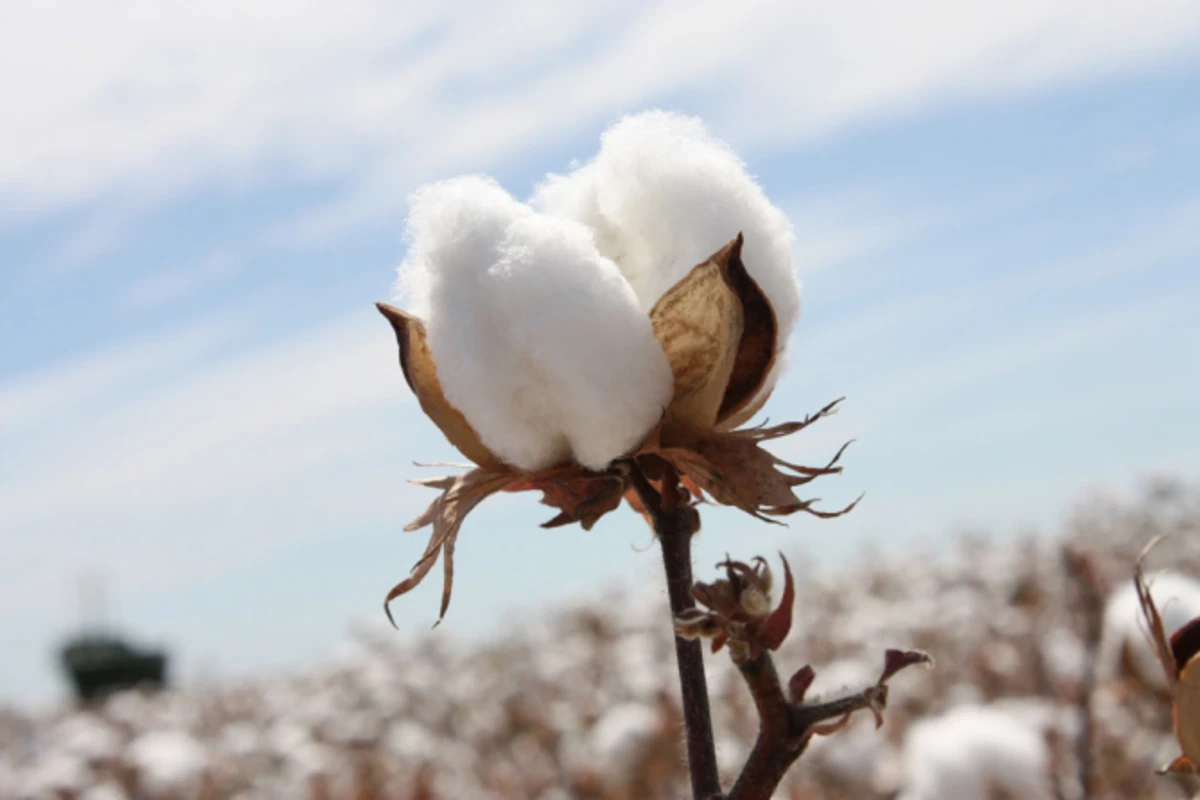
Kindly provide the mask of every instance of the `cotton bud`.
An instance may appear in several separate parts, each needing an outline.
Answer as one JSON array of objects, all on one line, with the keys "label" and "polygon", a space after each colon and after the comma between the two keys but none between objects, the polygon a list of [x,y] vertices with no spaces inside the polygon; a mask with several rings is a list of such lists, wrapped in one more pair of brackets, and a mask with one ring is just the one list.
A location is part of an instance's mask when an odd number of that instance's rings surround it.
[{"label": "cotton bud", "polygon": [[[726,576],[710,583],[698,582],[692,588],[693,597],[708,610],[693,609],[676,617],[676,631],[686,638],[702,635],[713,640],[712,648],[715,653],[728,644],[730,655],[737,664],[756,657],[764,649],[778,649],[790,629],[792,605],[794,601],[794,586],[790,568],[781,554],[785,569],[785,590],[780,606],[772,612],[769,597],[771,575],[764,558],[755,558],[755,566],[727,559],[716,566],[725,569]],[[705,633],[695,634],[702,626]]]},{"label": "cotton bud", "polygon": [[748,587],[742,591],[739,597],[739,604],[744,612],[751,617],[763,617],[771,610],[769,597],[760,589],[756,587]]}]

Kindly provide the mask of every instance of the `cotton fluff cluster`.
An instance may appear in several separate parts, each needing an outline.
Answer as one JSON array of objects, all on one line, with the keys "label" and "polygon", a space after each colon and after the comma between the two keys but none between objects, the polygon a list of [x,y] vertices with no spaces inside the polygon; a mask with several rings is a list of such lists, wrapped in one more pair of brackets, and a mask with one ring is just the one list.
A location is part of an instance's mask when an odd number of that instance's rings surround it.
[{"label": "cotton fluff cluster", "polygon": [[566,175],[551,175],[537,190],[531,203],[546,213],[580,221],[595,231],[597,247],[617,264],[643,306],[647,310],[694,266],[724,245],[739,231],[746,235],[743,258],[751,275],[770,299],[785,341],[799,314],[799,287],[791,261],[793,229],[783,212],[771,204],[736,154],[725,144],[711,137],[700,120],[660,110],[625,118],[603,134],[600,151],[593,161]]},{"label": "cotton fluff cluster", "polygon": [[604,134],[597,159],[569,175],[548,177],[528,204],[519,202],[488,177],[464,177],[428,186],[417,193],[408,221],[409,253],[400,271],[408,306],[426,322],[429,344],[447,400],[461,411],[493,454],[522,470],[533,470],[572,459],[598,470],[639,443],[669,404],[674,380],[646,313],[661,295],[741,231],[746,237],[743,260],[777,311],[781,348],[799,313],[799,290],[790,258],[793,232],[782,212],[772,206],[731,149],[711,138],[698,120],[664,112],[652,112],[625,119]]},{"label": "cotton fluff cluster", "polygon": [[[1165,677],[1149,640],[1143,613],[1133,583],[1127,581],[1111,594],[1105,608],[1103,636],[1101,646],[1101,665],[1108,674],[1120,665],[1123,655],[1128,655],[1130,667],[1136,672],[1136,677],[1152,686],[1165,688]],[[1178,573],[1164,572],[1148,576],[1151,596],[1160,612],[1168,636],[1200,615],[1200,581]]]},{"label": "cotton fluff cluster", "polygon": [[[438,633],[414,640],[365,629],[336,662],[243,683],[204,685],[155,694],[122,693],[92,707],[26,714],[0,706],[0,798],[108,800],[213,798],[325,800],[437,797],[459,800],[647,800],[688,795],[688,783],[672,634],[663,621],[665,599],[654,581],[636,581],[625,589],[599,592],[580,604],[530,615],[489,641],[454,644]],[[798,598],[792,633],[775,656],[782,675],[811,663],[817,676],[809,697],[854,694],[877,678],[884,646],[920,646],[938,658],[935,670],[907,670],[893,680],[883,729],[865,712],[845,730],[813,741],[776,794],[810,800],[970,800],[990,795],[1039,800],[1056,784],[1064,797],[1079,797],[1077,754],[1081,723],[1076,699],[1090,651],[1050,669],[1047,646],[1056,641],[1081,649],[1093,621],[1081,611],[1075,579],[1060,557],[1062,543],[1048,536],[1019,547],[1009,537],[907,556],[871,557],[846,573],[804,568],[796,557]],[[1154,769],[1178,753],[1163,695],[1140,681],[1114,685],[1099,679],[1091,711],[1094,763],[1092,797],[1173,800],[1180,798],[1178,784],[1154,776]],[[715,737],[726,786],[740,769],[758,734],[758,717],[738,669],[724,656],[707,661]],[[1167,516],[1157,499],[1109,534],[1089,529],[1072,544],[1085,549],[1099,574],[1128,585],[1132,561],[1146,542],[1148,523]],[[1175,532],[1179,555],[1158,554],[1175,575],[1200,575],[1200,548],[1183,535],[1200,521],[1199,490],[1186,517],[1159,532]],[[711,565],[697,564],[697,576],[713,574]]]},{"label": "cotton fluff cluster", "polygon": [[1052,796],[1048,773],[1050,753],[1043,731],[1018,716],[1000,708],[964,705],[943,715],[916,723],[908,733],[905,743],[905,760],[908,774],[906,791],[900,795],[901,800],[940,800],[945,797],[960,800],[986,800],[997,792],[1030,800],[1048,800]]}]

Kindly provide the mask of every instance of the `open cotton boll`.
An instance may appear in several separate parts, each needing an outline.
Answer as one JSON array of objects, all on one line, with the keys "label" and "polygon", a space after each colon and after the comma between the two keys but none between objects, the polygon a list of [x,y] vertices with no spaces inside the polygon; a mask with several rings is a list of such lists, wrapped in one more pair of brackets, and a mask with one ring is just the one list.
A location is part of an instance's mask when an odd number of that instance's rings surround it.
[{"label": "open cotton boll", "polygon": [[[1111,594],[1105,608],[1103,631],[1099,653],[1101,673],[1102,677],[1111,677],[1120,666],[1124,655],[1128,655],[1130,667],[1137,673],[1136,677],[1152,686],[1166,689],[1166,679],[1147,636],[1145,619],[1133,583],[1126,582]],[[1169,636],[1200,615],[1200,581],[1177,573],[1163,572],[1148,578],[1150,593],[1163,619],[1164,627]]]},{"label": "open cotton boll", "polygon": [[596,764],[600,769],[602,775],[618,780],[634,771],[635,766],[659,732],[661,723],[657,712],[651,707],[636,703],[625,703],[612,706],[597,722],[592,732],[592,744],[595,754]]},{"label": "open cotton boll", "polygon": [[987,800],[995,791],[1030,800],[1047,800],[1051,797],[1048,747],[1042,729],[1015,714],[984,706],[963,706],[949,711],[941,716],[917,722],[907,733],[904,744],[905,788],[898,800]]},{"label": "open cotton boll", "polygon": [[446,399],[462,412],[484,443],[496,456],[521,469],[534,470],[573,459],[589,468],[601,469],[636,446],[659,419],[672,394],[673,378],[665,356],[634,293],[615,264],[597,251],[590,231],[578,223],[535,213],[488,179],[470,177],[433,185],[419,193],[410,217],[411,252],[403,267],[415,312],[425,319],[430,347]]},{"label": "open cotton boll", "polygon": [[779,322],[779,345],[782,350],[799,315],[799,286],[791,260],[794,234],[785,214],[772,205],[733,150],[709,134],[700,119],[654,110],[623,119],[603,134],[599,153],[593,161],[565,176],[552,176],[536,190],[532,205],[548,213],[577,220],[593,229],[599,251],[615,262],[633,287],[644,309],[648,309],[675,283],[740,232],[746,236],[742,255],[748,271],[769,299]]},{"label": "open cotton boll", "polygon": [[132,742],[128,749],[128,757],[138,770],[144,788],[157,792],[179,791],[195,785],[209,766],[209,755],[206,747],[188,732],[164,729],[146,732]]}]

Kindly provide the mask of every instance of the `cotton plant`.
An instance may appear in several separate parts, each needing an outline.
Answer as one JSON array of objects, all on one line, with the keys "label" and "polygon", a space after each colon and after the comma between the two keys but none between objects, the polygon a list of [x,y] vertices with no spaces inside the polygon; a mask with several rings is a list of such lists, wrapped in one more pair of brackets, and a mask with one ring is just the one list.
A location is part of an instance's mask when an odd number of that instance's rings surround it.
[{"label": "cotton plant", "polygon": [[[744,427],[767,403],[786,359],[789,337],[799,315],[799,286],[791,260],[793,229],[729,147],[713,138],[698,119],[656,111],[625,118],[603,134],[598,155],[569,174],[549,176],[524,203],[486,176],[465,176],[427,186],[416,192],[408,221],[409,248],[398,282],[408,310],[379,303],[399,342],[401,371],[423,410],[473,466],[461,474],[419,481],[441,491],[437,499],[407,529],[433,528],[428,545],[409,575],[388,593],[385,606],[420,583],[441,558],[444,576],[439,622],[449,608],[457,536],[467,514],[487,496],[503,491],[537,490],[557,512],[546,527],[578,523],[586,530],[625,501],[651,523],[663,548],[672,613],[685,622],[695,616],[689,540],[699,527],[698,502],[734,506],[763,521],[804,511],[824,518],[851,510],[821,511],[795,491],[818,477],[839,472],[840,449],[827,465],[813,467],[790,463],[769,453],[762,444],[798,432],[836,409],[836,401],[800,422]],[[719,792],[705,687],[699,643],[680,639],[677,646],[695,796],[711,797]],[[755,609],[749,618],[717,616],[736,662],[761,665],[790,628],[790,606],[759,630],[767,609]],[[729,797],[766,796],[773,786]]]}]

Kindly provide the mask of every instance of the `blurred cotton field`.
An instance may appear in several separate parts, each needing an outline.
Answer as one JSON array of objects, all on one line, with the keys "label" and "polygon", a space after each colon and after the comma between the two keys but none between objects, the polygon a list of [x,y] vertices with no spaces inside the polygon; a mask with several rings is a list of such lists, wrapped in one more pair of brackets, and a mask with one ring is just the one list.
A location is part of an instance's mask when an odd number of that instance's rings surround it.
[{"label": "blurred cotton field", "polygon": [[[674,798],[687,793],[666,601],[659,590],[629,588],[513,624],[482,645],[453,646],[435,631],[419,639],[362,629],[342,659],[291,676],[160,693],[121,693],[94,707],[31,716],[12,709],[0,716],[0,798],[157,798],[536,798],[540,800]],[[917,646],[935,655],[937,668],[901,675],[882,730],[867,715],[837,735],[815,741],[776,795],[790,799],[980,800],[1081,797],[1079,736],[1091,727],[1091,797],[1164,799],[1190,796],[1188,788],[1153,771],[1176,754],[1162,684],[1129,595],[1132,564],[1150,535],[1176,533],[1154,556],[1154,593],[1172,625],[1200,610],[1199,490],[1160,482],[1134,503],[1093,498],[1057,536],[1024,540],[966,537],[945,551],[901,558],[868,557],[841,574],[817,571],[797,557],[796,629],[778,657],[781,666],[815,665],[818,696],[873,683],[881,646]],[[742,681],[723,655],[709,660],[719,758],[725,771],[737,770],[753,741],[757,719]],[[1107,599],[1101,607],[1081,602],[1079,580],[1064,552],[1086,559]],[[1081,701],[1090,665],[1094,680],[1090,713]],[[1099,622],[1100,641],[1087,634]]]}]

